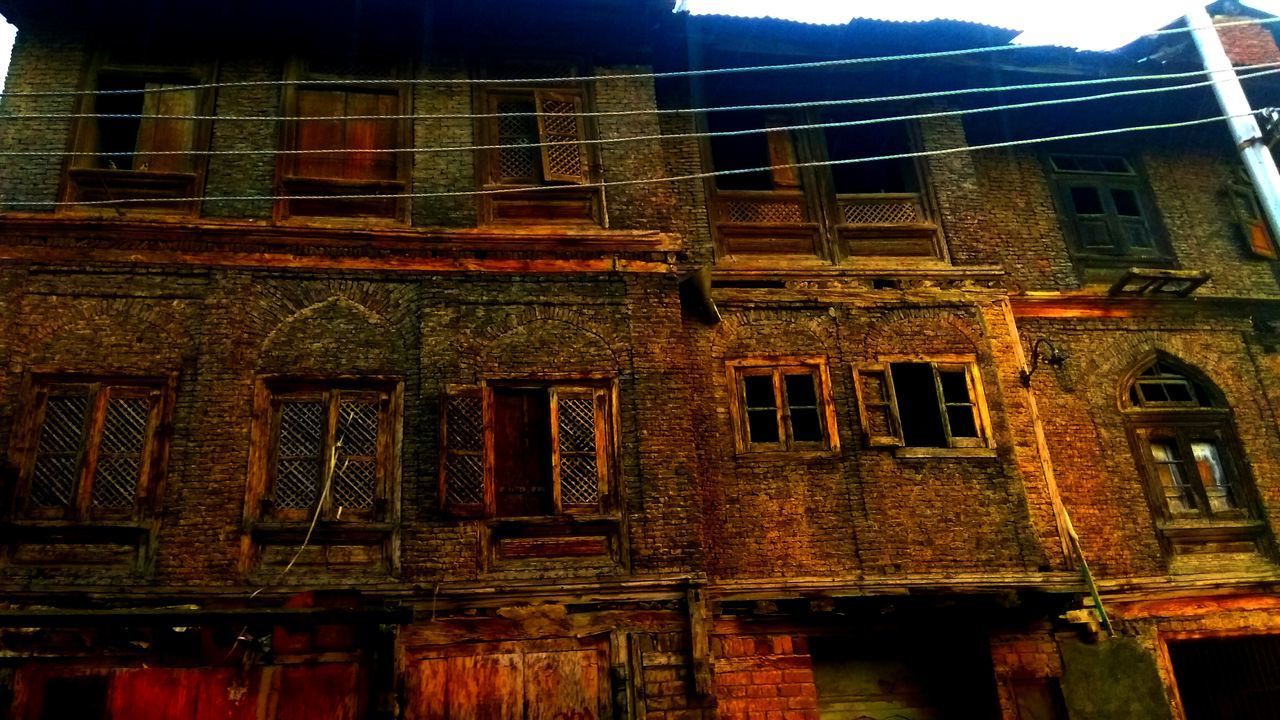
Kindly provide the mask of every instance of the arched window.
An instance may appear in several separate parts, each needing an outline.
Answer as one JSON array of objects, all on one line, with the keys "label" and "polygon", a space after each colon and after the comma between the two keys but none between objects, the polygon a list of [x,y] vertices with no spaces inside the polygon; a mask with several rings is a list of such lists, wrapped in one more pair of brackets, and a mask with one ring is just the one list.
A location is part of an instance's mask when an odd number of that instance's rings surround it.
[{"label": "arched window", "polygon": [[1130,376],[1121,401],[1139,456],[1139,462],[1147,476],[1156,508],[1165,520],[1248,520],[1253,517],[1252,504],[1235,448],[1236,444],[1231,414],[1218,390],[1189,368],[1167,356],[1157,355],[1140,364]]}]

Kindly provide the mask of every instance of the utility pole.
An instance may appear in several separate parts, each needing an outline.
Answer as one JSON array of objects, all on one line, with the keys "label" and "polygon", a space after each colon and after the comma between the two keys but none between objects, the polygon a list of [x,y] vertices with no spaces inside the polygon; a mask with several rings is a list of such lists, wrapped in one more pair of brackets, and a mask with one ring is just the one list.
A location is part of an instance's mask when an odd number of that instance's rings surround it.
[{"label": "utility pole", "polygon": [[1186,15],[1186,22],[1210,79],[1224,115],[1228,115],[1227,123],[1263,209],[1273,238],[1280,238],[1280,176],[1237,75],[1202,0],[1193,0]]}]

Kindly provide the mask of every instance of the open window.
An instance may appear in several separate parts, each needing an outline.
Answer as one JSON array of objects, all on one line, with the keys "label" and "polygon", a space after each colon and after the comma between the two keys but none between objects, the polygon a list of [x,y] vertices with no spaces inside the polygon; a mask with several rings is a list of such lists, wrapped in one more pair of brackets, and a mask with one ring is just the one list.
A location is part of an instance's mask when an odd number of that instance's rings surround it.
[{"label": "open window", "polygon": [[447,397],[442,432],[441,500],[447,510],[459,515],[507,518],[540,517],[570,514],[598,515],[612,509],[612,403],[610,386],[603,383],[547,383],[495,382],[482,387],[456,390]]},{"label": "open window", "polygon": [[1247,250],[1256,257],[1274,260],[1280,256],[1255,190],[1245,173],[1241,172],[1237,180],[1229,184],[1227,191],[1236,222],[1236,228]]},{"label": "open window", "polygon": [[[286,85],[285,104],[294,120],[286,124],[285,153],[280,156],[280,179],[285,195],[292,196],[280,201],[280,216],[404,219],[408,204],[405,195],[413,156],[404,149],[410,146],[409,113],[410,99],[405,87],[394,83],[361,84],[343,68],[328,68],[296,62],[290,67],[292,75],[308,83]],[[396,67],[360,68],[362,76],[393,80],[398,74]],[[358,198],[324,197],[345,195],[376,196]]]},{"label": "open window", "polygon": [[1141,363],[1130,375],[1122,395],[1122,403],[1140,467],[1147,480],[1149,494],[1164,538],[1175,551],[1222,542],[1252,545],[1258,532],[1253,494],[1240,461],[1231,414],[1217,389],[1186,367],[1165,355],[1156,355]]},{"label": "open window", "polygon": [[484,519],[482,528],[486,542],[486,563],[493,566],[545,567],[560,570],[576,566],[613,567],[625,560],[621,552],[620,504],[616,468],[614,383],[603,379],[559,380],[494,380],[477,387],[452,388],[445,396],[441,423],[440,500],[445,512],[455,517]]},{"label": "open window", "polygon": [[132,201],[115,206],[120,211],[195,214],[199,208],[197,198],[203,190],[210,130],[208,118],[212,111],[213,93],[208,87],[198,87],[213,80],[213,68],[209,64],[168,60],[155,63],[103,53],[90,66],[88,82],[94,92],[82,96],[78,111],[83,116],[77,125],[62,199],[69,202]]},{"label": "open window", "polygon": [[714,207],[717,236],[722,254],[739,256],[758,255],[819,254],[819,225],[807,196],[801,169],[796,166],[800,159],[800,135],[784,128],[801,123],[792,117],[747,111],[711,112],[706,117],[712,170],[719,174],[714,177],[715,198]]},{"label": "open window", "polygon": [[727,367],[731,393],[730,407],[734,418],[736,445],[739,452],[783,451],[825,451],[838,450],[838,439],[826,360],[819,358],[783,358],[763,360],[747,359],[728,361]]},{"label": "open window", "polygon": [[[926,174],[919,158],[903,157],[919,149],[912,127],[905,122],[882,122],[851,125],[837,124],[852,121],[848,115],[832,119],[836,124],[823,130],[826,157],[833,162],[829,167],[834,203],[831,215],[842,253],[851,256],[904,256],[943,257],[940,234],[932,201],[924,182]],[[886,159],[849,163],[840,161],[874,157]]]},{"label": "open window", "polygon": [[270,376],[259,379],[256,392],[250,479],[246,500],[246,513],[252,535],[268,564],[297,549],[303,537],[322,555],[326,546],[345,546],[347,557],[363,557],[357,564],[383,564],[378,550],[385,550],[398,516],[400,418],[403,388],[397,379],[378,377],[329,379]]},{"label": "open window", "polygon": [[971,357],[935,357],[930,359],[892,361],[856,368],[855,377],[862,428],[870,446],[960,451],[991,447],[990,425],[977,366]]},{"label": "open window", "polygon": [[477,133],[491,149],[479,153],[480,174],[484,188],[499,189],[527,188],[527,192],[510,192],[482,197],[486,221],[600,223],[599,189],[585,186],[597,181],[595,149],[584,142],[593,135],[594,124],[585,116],[589,95],[584,87],[525,88],[512,86],[483,89],[478,94],[482,115]]},{"label": "open window", "polygon": [[1077,259],[1085,265],[1127,265],[1139,262],[1169,262],[1172,258],[1147,183],[1130,160],[1120,156],[1053,153],[1046,158],[1057,195],[1059,212],[1065,223],[1072,250]]}]

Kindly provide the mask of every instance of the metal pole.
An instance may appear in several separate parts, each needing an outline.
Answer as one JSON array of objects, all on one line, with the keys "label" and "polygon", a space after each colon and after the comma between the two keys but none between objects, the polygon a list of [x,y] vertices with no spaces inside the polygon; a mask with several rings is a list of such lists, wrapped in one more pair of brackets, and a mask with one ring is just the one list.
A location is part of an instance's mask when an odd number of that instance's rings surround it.
[{"label": "metal pole", "polygon": [[1193,0],[1185,17],[1191,35],[1199,52],[1224,115],[1229,115],[1227,122],[1266,217],[1273,238],[1280,238],[1280,173],[1262,137],[1261,131],[1240,82],[1209,15],[1201,3]]}]

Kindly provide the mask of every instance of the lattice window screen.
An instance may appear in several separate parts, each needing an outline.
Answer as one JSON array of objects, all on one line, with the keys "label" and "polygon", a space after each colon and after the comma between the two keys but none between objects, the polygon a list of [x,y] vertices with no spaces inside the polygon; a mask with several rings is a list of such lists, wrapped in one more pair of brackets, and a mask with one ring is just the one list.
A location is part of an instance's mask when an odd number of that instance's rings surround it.
[{"label": "lattice window screen", "polygon": [[913,199],[862,200],[842,202],[841,209],[845,224],[905,224],[921,222],[917,201]]},{"label": "lattice window screen", "polygon": [[559,457],[559,477],[562,506],[599,506],[600,495],[595,398],[591,391],[577,393],[570,391],[558,390],[557,395],[558,421],[557,430]]},{"label": "lattice window screen", "polygon": [[582,144],[581,121],[578,114],[582,111],[581,97],[572,93],[541,91],[537,93],[539,134],[542,142],[542,167],[544,180],[556,182],[585,183],[585,157]]},{"label": "lattice window screen", "polygon": [[445,501],[450,506],[482,506],[484,501],[484,450],[483,405],[481,396],[477,393],[451,395],[447,398],[445,412],[446,442],[444,465]]},{"label": "lattice window screen", "polygon": [[310,401],[287,401],[281,402],[278,451],[274,488],[274,504],[278,509],[303,509],[315,507],[319,492],[325,419],[325,406],[320,400]]},{"label": "lattice window screen", "polygon": [[497,151],[497,173],[500,180],[509,181],[538,182],[539,153],[536,144],[539,140],[538,122],[535,116],[536,108],[531,99],[503,99],[496,104],[496,112],[501,115],[497,119],[497,145],[508,146]]},{"label": "lattice window screen", "polygon": [[113,397],[108,398],[101,437],[99,441],[98,457],[91,490],[91,506],[96,509],[122,510],[132,508],[135,502],[142,467],[147,427],[152,405],[150,399],[145,397]]},{"label": "lattice window screen", "polygon": [[373,508],[377,492],[377,454],[380,412],[380,402],[376,399],[344,399],[339,402],[336,440],[337,445],[337,458],[332,480],[332,502],[333,506],[356,510]]},{"label": "lattice window screen", "polygon": [[727,222],[793,224],[807,221],[803,202],[798,200],[756,200],[734,199],[725,202],[723,206],[724,217]]},{"label": "lattice window screen", "polygon": [[29,492],[30,500],[36,507],[47,508],[67,507],[72,503],[81,450],[84,443],[85,421],[88,405],[88,393],[77,395],[57,395],[48,397]]}]

